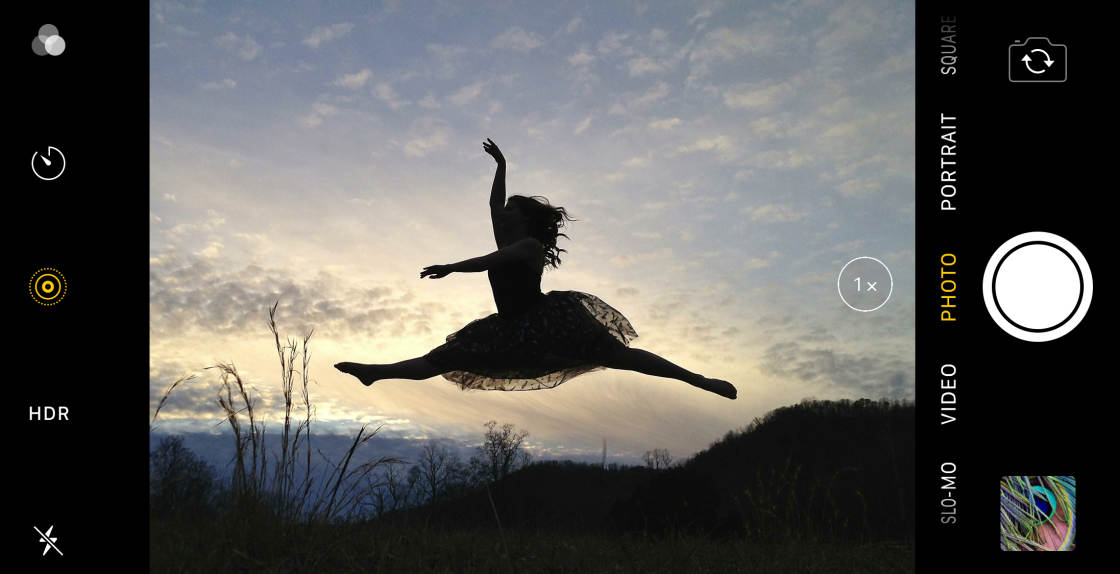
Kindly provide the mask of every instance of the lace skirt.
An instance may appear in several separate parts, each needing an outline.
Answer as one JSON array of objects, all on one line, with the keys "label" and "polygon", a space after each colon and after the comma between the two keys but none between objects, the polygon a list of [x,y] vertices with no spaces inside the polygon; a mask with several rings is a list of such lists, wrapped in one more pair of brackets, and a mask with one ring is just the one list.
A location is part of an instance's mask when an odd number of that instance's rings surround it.
[{"label": "lace skirt", "polygon": [[430,351],[424,358],[433,364],[451,370],[442,376],[464,389],[503,390],[534,390],[554,387],[581,374],[601,369],[606,358],[638,336],[631,324],[621,313],[594,295],[575,291],[551,291],[542,296],[540,302],[526,312],[512,316],[502,316],[496,313],[474,321],[446,338],[446,343]]}]

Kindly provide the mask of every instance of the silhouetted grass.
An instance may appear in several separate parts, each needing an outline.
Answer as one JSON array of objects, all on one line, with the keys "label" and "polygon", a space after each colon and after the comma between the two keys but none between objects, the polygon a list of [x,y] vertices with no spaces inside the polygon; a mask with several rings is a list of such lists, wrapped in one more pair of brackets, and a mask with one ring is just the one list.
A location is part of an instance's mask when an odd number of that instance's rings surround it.
[{"label": "silhouetted grass", "polygon": [[186,526],[153,524],[152,568],[153,572],[452,572],[492,574],[502,572],[531,573],[693,573],[716,572],[787,573],[901,573],[914,571],[914,548],[898,542],[861,545],[798,543],[759,543],[745,539],[717,541],[704,536],[671,536],[654,539],[638,535],[604,537],[590,534],[505,531],[505,545],[496,530],[489,528],[438,529],[433,527],[385,527],[368,523],[352,525],[313,524],[297,530],[275,527],[253,534],[250,541],[243,532],[218,538],[206,530],[190,528],[187,534],[164,530]]},{"label": "silhouetted grass", "polygon": [[[343,522],[357,515],[369,490],[381,486],[373,477],[378,466],[399,461],[384,457],[359,462],[355,457],[357,450],[378,432],[365,426],[358,430],[344,456],[333,462],[320,453],[328,471],[323,475],[312,461],[311,426],[314,411],[309,392],[310,333],[301,340],[281,341],[276,322],[276,304],[269,311],[269,323],[281,368],[281,388],[284,399],[279,450],[266,445],[265,424],[257,410],[257,398],[231,362],[213,366],[220,379],[217,402],[235,445],[230,482],[216,499],[215,520],[187,525],[182,517],[153,516],[150,546],[153,569],[159,563],[164,571],[179,571],[178,565],[193,564],[184,571],[207,571],[200,564],[210,564],[211,557],[221,563],[239,555],[251,563],[262,551],[270,552],[273,540],[292,540],[293,534],[321,528],[326,524]],[[175,380],[160,399],[150,423],[152,428],[172,391],[195,379],[194,375]]]},{"label": "silhouetted grass", "polygon": [[[311,428],[314,410],[309,394],[310,339],[280,341],[275,305],[269,310],[269,323],[281,369],[283,421],[277,449],[265,444],[265,426],[256,409],[256,398],[231,363],[213,366],[220,378],[219,408],[235,443],[232,476],[213,512],[150,516],[150,567],[152,572],[481,572],[490,573],[644,572],[913,572],[912,485],[901,479],[913,453],[901,447],[910,439],[894,431],[907,428],[913,405],[814,402],[777,410],[738,433],[732,433],[683,465],[665,470],[638,468],[609,471],[601,466],[558,463],[528,466],[488,486],[422,507],[394,512],[373,521],[359,520],[368,493],[384,486],[375,469],[402,461],[382,457],[358,463],[356,453],[377,431],[360,428],[343,457],[327,463],[326,478],[313,470]],[[171,392],[194,377],[175,380],[155,408],[153,427]],[[897,496],[897,503],[870,506],[864,492],[877,492],[880,498]],[[843,451],[853,443],[868,445],[864,450]],[[906,541],[890,541],[901,533]]]}]

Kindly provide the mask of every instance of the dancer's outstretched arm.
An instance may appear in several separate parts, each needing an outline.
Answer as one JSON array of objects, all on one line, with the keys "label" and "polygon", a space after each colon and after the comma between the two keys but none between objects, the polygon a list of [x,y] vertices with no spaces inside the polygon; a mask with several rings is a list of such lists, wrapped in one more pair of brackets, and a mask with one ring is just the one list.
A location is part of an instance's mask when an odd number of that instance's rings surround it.
[{"label": "dancer's outstretched arm", "polygon": [[506,162],[503,155],[496,145],[488,138],[483,144],[484,150],[494,158],[497,163],[497,166],[492,186],[489,204],[491,212],[492,224],[496,241],[500,244],[498,219],[505,206],[506,196],[505,180],[506,168]]},{"label": "dancer's outstretched arm", "polygon": [[506,161],[503,154],[492,141],[488,138],[483,144],[484,150],[494,158],[497,163],[497,167],[491,191],[490,204],[491,209],[502,209],[505,205],[505,181]]},{"label": "dancer's outstretched arm", "polygon": [[542,244],[534,238],[528,237],[484,256],[474,258],[447,265],[434,265],[423,268],[420,278],[428,277],[438,279],[455,272],[479,272],[523,261],[534,262],[540,259],[543,248]]}]

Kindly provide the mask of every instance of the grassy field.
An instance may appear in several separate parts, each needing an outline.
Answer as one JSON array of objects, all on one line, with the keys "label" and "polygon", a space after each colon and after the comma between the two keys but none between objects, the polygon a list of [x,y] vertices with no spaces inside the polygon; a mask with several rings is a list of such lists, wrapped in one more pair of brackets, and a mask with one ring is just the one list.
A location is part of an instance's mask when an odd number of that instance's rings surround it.
[{"label": "grassy field", "polygon": [[705,572],[794,573],[895,573],[915,571],[914,547],[899,543],[852,545],[808,543],[760,544],[745,540],[716,541],[705,537],[668,537],[565,535],[490,530],[486,528],[454,530],[379,526],[375,523],[349,525],[255,526],[225,530],[212,523],[155,522],[151,523],[151,572],[266,572],[273,573],[328,572],[545,573],[701,573]]},{"label": "grassy field", "polygon": [[[281,341],[272,306],[268,320],[281,369],[282,417],[277,443],[267,445],[258,399],[231,364],[213,367],[220,380],[218,406],[234,445],[231,477],[221,482],[178,443],[165,442],[153,452],[150,488],[149,559],[151,572],[261,573],[432,572],[465,573],[579,573],[830,572],[881,573],[914,572],[914,545],[900,542],[843,543],[823,541],[912,539],[912,506],[905,503],[912,488],[898,480],[899,469],[913,466],[903,447],[914,442],[898,431],[914,426],[904,418],[884,426],[894,416],[912,414],[913,406],[821,401],[776,410],[739,433],[732,432],[680,468],[655,472],[647,469],[610,471],[572,463],[528,466],[472,493],[367,520],[370,494],[387,483],[380,471],[398,460],[355,455],[376,431],[361,428],[339,460],[315,461],[310,444],[313,407],[308,391],[311,335]],[[185,377],[172,383],[154,407],[152,430],[171,392],[195,378]],[[744,461],[768,461],[765,473]],[[629,509],[615,517],[610,510],[618,503]],[[892,494],[867,498],[863,491]],[[693,534],[678,534],[688,524]]]}]

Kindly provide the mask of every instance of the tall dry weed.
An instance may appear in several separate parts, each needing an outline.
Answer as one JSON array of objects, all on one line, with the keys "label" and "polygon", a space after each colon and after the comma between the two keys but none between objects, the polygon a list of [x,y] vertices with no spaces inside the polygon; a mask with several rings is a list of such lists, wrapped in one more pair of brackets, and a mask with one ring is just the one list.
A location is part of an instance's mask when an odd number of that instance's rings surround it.
[{"label": "tall dry weed", "polygon": [[[359,463],[355,459],[358,449],[370,441],[379,430],[363,425],[354,436],[346,453],[335,462],[316,449],[328,470],[323,476],[313,462],[311,426],[315,410],[310,397],[310,342],[313,330],[301,339],[288,338],[282,342],[277,322],[278,300],[268,311],[268,323],[281,369],[280,385],[283,398],[283,420],[279,435],[279,450],[270,454],[266,440],[266,426],[258,407],[259,397],[248,387],[233,363],[219,363],[207,368],[218,372],[219,386],[217,401],[222,413],[222,422],[229,426],[234,444],[233,466],[228,493],[228,510],[232,515],[258,513],[288,523],[311,522],[333,522],[360,517],[363,502],[371,492],[384,486],[374,472],[383,465],[402,462],[392,457],[371,458]],[[150,424],[151,431],[170,394],[182,385],[197,379],[196,374],[178,379],[171,384],[157,405]]]}]

